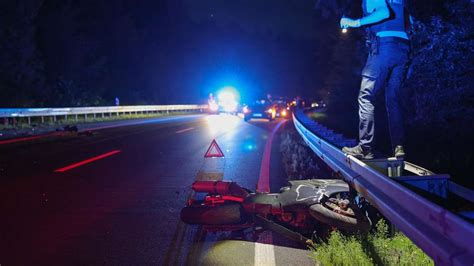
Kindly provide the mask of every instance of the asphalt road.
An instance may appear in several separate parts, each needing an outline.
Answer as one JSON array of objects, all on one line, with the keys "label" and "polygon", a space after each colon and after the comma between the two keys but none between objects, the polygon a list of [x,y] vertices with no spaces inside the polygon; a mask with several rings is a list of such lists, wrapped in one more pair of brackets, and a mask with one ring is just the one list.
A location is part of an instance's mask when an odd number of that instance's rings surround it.
[{"label": "asphalt road", "polygon": [[[0,145],[0,265],[96,265],[100,264],[123,265],[183,265],[210,264],[244,265],[295,265],[310,264],[306,250],[294,243],[290,243],[270,232],[263,232],[255,242],[226,233],[209,234],[197,226],[184,225],[179,219],[179,213],[191,192],[190,186],[199,172],[205,171],[210,163],[203,157],[212,140],[216,139],[225,155],[225,159],[217,159],[226,180],[232,180],[254,191],[262,173],[262,164],[268,139],[277,125],[283,122],[283,127],[292,125],[281,120],[270,122],[257,120],[246,123],[239,117],[227,115],[197,115],[149,120],[145,123],[96,130],[89,134],[65,134],[29,141]],[[278,132],[273,139],[270,153],[268,177],[271,191],[276,191],[287,182],[281,163]]]}]

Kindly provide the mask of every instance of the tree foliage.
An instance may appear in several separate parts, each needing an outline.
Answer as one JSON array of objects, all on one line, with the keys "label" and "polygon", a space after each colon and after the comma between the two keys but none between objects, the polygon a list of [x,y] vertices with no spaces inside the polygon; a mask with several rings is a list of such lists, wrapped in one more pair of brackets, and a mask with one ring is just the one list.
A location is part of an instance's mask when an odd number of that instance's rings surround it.
[{"label": "tree foliage", "polygon": [[[474,130],[471,119],[474,115],[474,63],[474,23],[473,19],[474,3],[468,0],[437,0],[435,1],[410,1],[409,9],[416,20],[411,32],[412,46],[412,60],[403,89],[402,102],[408,140],[406,147],[411,160],[436,172],[448,172],[459,182],[472,187],[467,174],[473,162],[473,149],[465,149],[474,145],[472,137]],[[331,56],[329,60],[331,67],[326,69],[323,90],[328,97],[329,107],[333,123],[332,128],[343,128],[344,134],[356,137],[357,128],[351,123],[357,119],[357,95],[360,84],[360,74],[367,54],[363,46],[363,30],[350,30],[350,36],[339,35],[334,37]],[[376,111],[376,140],[378,149],[389,154],[389,142],[385,112],[383,92],[377,96]],[[317,7],[322,14],[328,14],[327,23],[337,23],[336,15],[347,12],[346,1],[320,1]],[[359,17],[352,8],[349,16]],[[360,9],[360,5],[354,1],[354,5]]]},{"label": "tree foliage", "polygon": [[474,115],[474,92],[472,88],[474,84],[472,73],[474,73],[474,20],[472,16],[473,6],[469,1],[455,1],[444,4],[449,14],[442,16],[433,16],[427,22],[418,21],[414,27],[413,42],[414,57],[406,86],[410,100],[407,106],[408,112],[415,115],[410,117],[409,123],[427,126],[443,125],[443,129],[449,129],[453,122],[464,124]]}]

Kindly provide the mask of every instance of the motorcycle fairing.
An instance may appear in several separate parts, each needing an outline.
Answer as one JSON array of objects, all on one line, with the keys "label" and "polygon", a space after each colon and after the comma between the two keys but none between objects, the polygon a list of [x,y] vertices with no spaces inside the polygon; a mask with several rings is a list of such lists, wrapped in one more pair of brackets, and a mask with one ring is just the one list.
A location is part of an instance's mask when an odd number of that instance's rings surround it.
[{"label": "motorcycle fairing", "polygon": [[321,200],[324,196],[329,197],[334,194],[346,192],[349,192],[349,188],[348,184],[341,180],[337,179],[312,179],[308,180],[301,180],[289,181],[289,189],[284,190],[280,195],[279,200],[283,208],[289,207],[297,205],[310,206],[321,202]]},{"label": "motorcycle fairing", "polygon": [[243,204],[246,211],[255,213],[276,214],[282,213],[285,210],[296,210],[300,208],[306,208],[314,204],[318,204],[324,196],[329,197],[334,194],[340,193],[349,192],[349,188],[348,184],[341,180],[337,179],[311,179],[307,180],[303,180],[289,181],[289,186],[282,189],[280,193],[276,193],[264,194],[260,193],[248,195]]}]

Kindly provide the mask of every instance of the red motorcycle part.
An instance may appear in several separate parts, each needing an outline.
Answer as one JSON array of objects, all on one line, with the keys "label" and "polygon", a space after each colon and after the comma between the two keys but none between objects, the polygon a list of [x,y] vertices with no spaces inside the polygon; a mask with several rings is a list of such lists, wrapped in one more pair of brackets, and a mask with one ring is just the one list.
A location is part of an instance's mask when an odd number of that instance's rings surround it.
[{"label": "red motorcycle part", "polygon": [[192,189],[196,192],[203,193],[216,194],[224,196],[230,196],[237,197],[243,199],[249,195],[249,192],[234,182],[222,181],[195,181],[192,185]]},{"label": "red motorcycle part", "polygon": [[241,203],[245,200],[243,198],[231,196],[212,195],[209,195],[205,197],[204,204],[207,205],[213,206],[219,204],[223,204],[227,201],[232,201]]}]

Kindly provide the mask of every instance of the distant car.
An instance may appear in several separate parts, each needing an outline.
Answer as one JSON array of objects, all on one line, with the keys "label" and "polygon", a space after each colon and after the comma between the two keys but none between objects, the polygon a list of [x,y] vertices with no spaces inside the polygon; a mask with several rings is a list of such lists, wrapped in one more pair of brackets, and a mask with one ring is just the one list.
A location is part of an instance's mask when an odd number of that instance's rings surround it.
[{"label": "distant car", "polygon": [[253,103],[243,107],[244,121],[248,121],[253,118],[258,118],[269,119],[267,120],[272,121],[276,118],[277,114],[276,105],[272,104],[266,100],[258,100]]},{"label": "distant car", "polygon": [[283,103],[278,104],[274,105],[276,112],[276,117],[287,118],[289,118],[291,115],[290,109],[287,104]]}]

